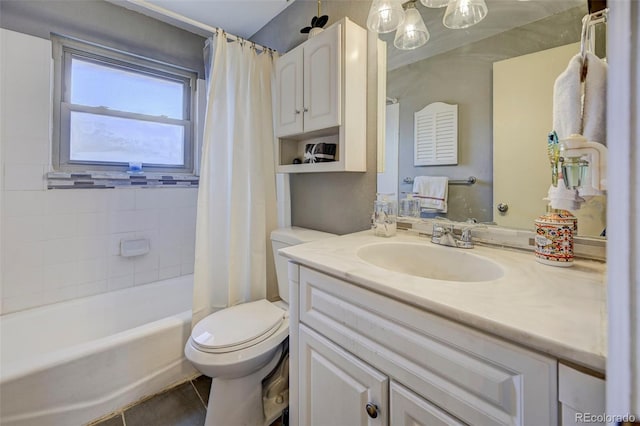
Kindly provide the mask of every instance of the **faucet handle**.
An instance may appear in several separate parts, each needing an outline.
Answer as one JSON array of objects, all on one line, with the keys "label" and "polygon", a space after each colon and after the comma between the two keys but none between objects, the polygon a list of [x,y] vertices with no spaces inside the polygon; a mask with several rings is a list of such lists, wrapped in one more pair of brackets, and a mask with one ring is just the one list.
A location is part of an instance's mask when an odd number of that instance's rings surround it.
[{"label": "faucet handle", "polygon": [[443,223],[433,222],[433,229],[432,234],[435,236],[441,236],[448,233],[452,233],[454,228],[454,227],[453,223],[449,224],[450,223]]},{"label": "faucet handle", "polygon": [[471,243],[472,241],[472,229],[475,227],[469,226],[464,228],[463,227],[461,234],[461,241]]},{"label": "faucet handle", "polygon": [[483,225],[473,225],[465,227],[464,227],[461,232],[461,236],[460,241],[464,243],[468,243],[470,246],[470,248],[473,247],[472,231],[475,229],[482,228],[487,228],[487,226]]}]

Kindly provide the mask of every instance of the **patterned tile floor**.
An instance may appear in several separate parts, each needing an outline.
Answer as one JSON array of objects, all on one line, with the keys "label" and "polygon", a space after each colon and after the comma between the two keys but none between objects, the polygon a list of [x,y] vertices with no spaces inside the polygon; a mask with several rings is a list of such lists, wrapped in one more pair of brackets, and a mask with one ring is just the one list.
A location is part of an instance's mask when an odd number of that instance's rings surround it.
[{"label": "patterned tile floor", "polygon": [[[110,418],[91,425],[92,426],[200,426],[204,425],[211,383],[211,379],[205,376],[200,376],[196,378],[143,401],[121,412]],[[280,426],[282,422],[278,420],[270,426]]]}]

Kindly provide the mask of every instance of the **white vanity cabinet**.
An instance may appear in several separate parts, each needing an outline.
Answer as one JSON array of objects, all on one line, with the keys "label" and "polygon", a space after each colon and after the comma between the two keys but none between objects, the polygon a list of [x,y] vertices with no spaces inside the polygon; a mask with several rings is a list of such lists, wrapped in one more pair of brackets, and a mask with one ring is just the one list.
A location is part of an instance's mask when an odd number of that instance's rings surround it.
[{"label": "white vanity cabinet", "polygon": [[[291,293],[292,395],[290,420],[292,425],[307,426],[330,425],[512,425],[558,425],[557,386],[557,361],[453,322],[306,267],[291,263],[289,269]],[[367,404],[375,405],[375,416],[369,416]]]},{"label": "white vanity cabinet", "polygon": [[299,377],[300,387],[299,400],[300,424],[307,425],[411,425],[415,426],[464,425],[456,419],[400,384],[389,380],[387,376],[360,360],[322,336],[302,324],[299,329],[300,355],[300,371],[305,374]]},{"label": "white vanity cabinet", "polygon": [[[276,60],[275,110],[275,132],[278,139],[276,153],[276,167],[278,173],[291,173],[329,171],[366,171],[367,47],[367,32],[346,17]],[[336,144],[335,161],[309,164],[293,164],[294,159],[303,159],[306,144],[325,143]]]}]

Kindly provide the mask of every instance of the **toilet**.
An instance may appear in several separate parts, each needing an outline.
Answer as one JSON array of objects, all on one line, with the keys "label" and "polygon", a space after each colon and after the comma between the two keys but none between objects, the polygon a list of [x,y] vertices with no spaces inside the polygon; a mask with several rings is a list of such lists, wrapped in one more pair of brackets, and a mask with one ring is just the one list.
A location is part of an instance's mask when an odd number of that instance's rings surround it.
[{"label": "toilet", "polygon": [[[270,302],[264,299],[237,305],[216,312],[204,318],[196,324],[185,346],[185,356],[201,373],[212,378],[212,382],[207,410],[205,426],[268,425],[276,418],[265,418],[264,411],[269,411],[269,417],[275,417],[287,404],[279,395],[263,411],[263,380],[278,366],[289,331],[288,307],[289,285],[287,260],[276,252],[281,248],[335,236],[328,233],[295,227],[275,229],[271,234],[280,301]],[[273,406],[281,403],[281,407]]]}]

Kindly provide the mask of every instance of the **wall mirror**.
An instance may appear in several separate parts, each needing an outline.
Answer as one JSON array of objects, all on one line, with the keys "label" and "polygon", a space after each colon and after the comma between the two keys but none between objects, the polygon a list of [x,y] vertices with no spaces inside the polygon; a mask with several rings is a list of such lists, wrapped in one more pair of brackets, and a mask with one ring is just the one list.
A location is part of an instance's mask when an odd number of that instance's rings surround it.
[{"label": "wall mirror", "polygon": [[[587,0],[533,0],[527,1],[487,0],[488,14],[483,21],[466,29],[454,30],[443,27],[442,20],[444,9],[426,8],[418,2],[416,6],[430,32],[430,40],[423,46],[409,52],[393,47],[394,32],[379,35],[387,43],[386,136],[384,173],[379,173],[378,192],[396,192],[402,198],[404,193],[412,191],[412,185],[404,183],[404,179],[422,175],[441,176],[463,181],[474,175],[478,181],[473,185],[450,185],[447,218],[458,221],[474,218],[480,222],[494,222],[502,226],[532,230],[535,218],[545,212],[547,190],[551,181],[546,149],[546,135],[552,128],[552,93],[554,80],[567,66],[570,58],[580,51],[581,19],[588,11]],[[415,167],[413,160],[414,113],[434,101],[459,105],[459,163],[454,166]],[[606,197],[596,197],[575,213],[579,221],[579,236],[599,236],[606,226]],[[509,77],[509,84],[494,84],[497,77]],[[496,207],[501,203],[509,205],[507,212],[501,214]],[[500,73],[494,73],[494,64],[506,64]],[[539,99],[532,99],[531,91],[545,94]],[[493,93],[497,86],[501,93]]]}]

